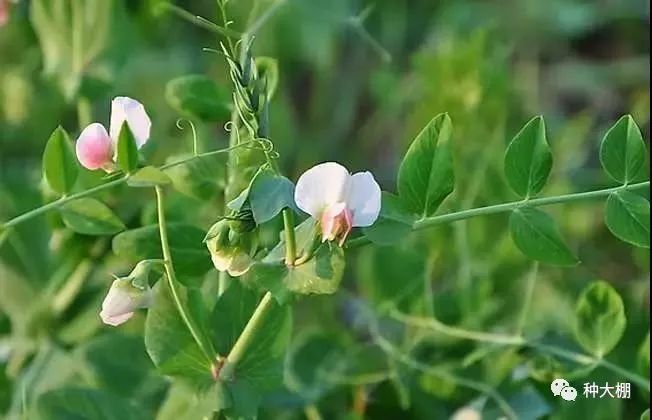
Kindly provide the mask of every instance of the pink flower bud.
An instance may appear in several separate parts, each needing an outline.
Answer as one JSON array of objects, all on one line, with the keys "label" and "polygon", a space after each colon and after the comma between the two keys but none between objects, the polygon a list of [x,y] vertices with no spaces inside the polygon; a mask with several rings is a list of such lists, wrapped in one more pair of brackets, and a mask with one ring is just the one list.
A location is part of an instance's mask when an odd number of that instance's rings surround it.
[{"label": "pink flower bud", "polygon": [[117,326],[125,322],[133,316],[135,310],[148,307],[150,306],[153,299],[151,290],[148,286],[142,289],[133,285],[131,276],[120,279],[116,279],[112,284],[102,304],[102,309],[100,313],[100,317],[104,323],[113,326]]},{"label": "pink flower bud", "polygon": [[107,170],[112,166],[113,150],[113,145],[112,141],[103,125],[96,123],[92,123],[82,131],[76,143],[76,154],[81,165],[90,170],[103,169]]}]

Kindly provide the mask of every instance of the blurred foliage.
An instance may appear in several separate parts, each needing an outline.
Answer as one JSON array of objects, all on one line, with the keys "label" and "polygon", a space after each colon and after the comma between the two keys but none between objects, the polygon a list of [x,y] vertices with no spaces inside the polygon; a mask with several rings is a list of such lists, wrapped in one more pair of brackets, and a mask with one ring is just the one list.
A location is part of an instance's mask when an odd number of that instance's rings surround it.
[{"label": "blurred foliage", "polygon": [[[234,30],[243,30],[250,13],[258,17],[273,11],[255,37],[255,55],[273,57],[278,62],[278,82],[270,113],[270,132],[284,172],[291,180],[319,161],[337,160],[353,170],[372,170],[385,190],[395,192],[397,166],[410,141],[435,114],[448,111],[454,125],[455,190],[439,213],[518,199],[503,178],[503,152],[509,139],[534,115],[545,114],[554,163],[544,194],[560,194],[614,185],[599,169],[598,141],[617,116],[630,112],[649,140],[649,4],[640,0],[611,1],[557,0],[440,1],[422,0],[252,0],[228,4]],[[551,356],[424,333],[377,315],[390,306],[469,329],[493,332],[514,331],[532,267],[509,239],[507,215],[498,215],[446,225],[415,234],[396,246],[367,248],[349,252],[343,286],[334,297],[304,297],[294,305],[294,335],[284,374],[285,389],[266,399],[260,418],[380,418],[463,418],[460,409],[482,411],[484,419],[498,418],[500,410],[488,396],[451,379],[460,376],[500,394],[521,418],[576,419],[637,419],[649,404],[649,395],[633,385],[632,399],[577,400],[571,404],[550,395],[549,381],[560,374],[575,384],[624,380],[603,368],[584,374],[576,364]],[[217,48],[219,36],[164,12],[163,1],[91,1],[23,0],[10,3],[9,20],[0,30],[0,220],[6,220],[55,198],[41,179],[41,155],[49,135],[60,123],[74,138],[86,123],[106,118],[111,97],[128,94],[144,103],[154,122],[152,139],[142,151],[151,163],[164,164],[191,152],[194,132],[178,118],[193,120],[200,152],[227,146],[228,107],[206,114],[192,96],[177,99],[197,108],[181,116],[177,101],[165,101],[183,82],[224,95],[231,90],[224,58],[201,48]],[[159,245],[144,226],[133,242],[120,235],[114,241],[70,232],[57,214],[47,214],[17,228],[10,236],[0,235],[0,411],[12,418],[61,419],[67,413],[66,398],[83,398],[88,404],[72,408],[79,418],[196,418],[206,401],[189,397],[191,391],[156,374],[142,342],[142,313],[117,331],[101,325],[97,312],[113,274],[127,273],[138,252],[153,258]],[[590,282],[603,278],[622,295],[627,325],[609,360],[649,378],[649,255],[614,238],[604,224],[601,205],[579,203],[550,209],[583,264],[567,269],[540,266],[523,334],[572,350],[576,299]],[[170,194],[167,211],[171,224],[193,224],[196,238],[184,238],[194,259],[179,267],[184,285],[216,291],[217,274],[205,270],[208,259],[200,237],[223,209],[224,158],[219,155],[166,171],[181,194]],[[98,195],[130,229],[156,222],[152,194],[122,187]],[[375,345],[367,330],[371,318],[397,351],[421,362],[409,363]],[[176,1],[177,5],[214,21],[221,20],[213,0]],[[275,244],[281,224],[278,218],[266,224],[260,239],[267,247]],[[74,192],[99,184],[102,174],[81,171]],[[82,18],[75,23],[62,19],[64,3]]]}]

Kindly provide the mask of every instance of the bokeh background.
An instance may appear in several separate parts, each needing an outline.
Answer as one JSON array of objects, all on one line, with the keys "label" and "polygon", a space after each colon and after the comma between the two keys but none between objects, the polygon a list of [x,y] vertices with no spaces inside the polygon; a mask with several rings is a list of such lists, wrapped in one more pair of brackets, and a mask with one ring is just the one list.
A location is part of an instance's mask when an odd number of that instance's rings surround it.
[{"label": "bokeh background", "polygon": [[[545,195],[589,190],[611,185],[598,162],[598,144],[606,129],[620,116],[630,112],[649,140],[649,3],[641,0],[479,0],[257,0],[231,2],[228,11],[235,30],[244,28],[253,7],[255,16],[272,11],[255,38],[254,53],[278,59],[279,85],[271,106],[271,135],[284,172],[292,180],[319,161],[337,160],[352,170],[371,170],[385,190],[394,191],[397,166],[410,141],[435,114],[448,111],[454,124],[456,190],[439,211],[450,211],[518,199],[507,187],[501,172],[505,144],[533,115],[545,115],[555,165]],[[290,358],[287,389],[268,401],[261,418],[315,418],[314,407],[326,418],[450,418],[460,409],[484,398],[477,392],[402,366],[376,349],[359,327],[357,314],[393,304],[416,313],[433,313],[444,322],[484,331],[509,331],[517,320],[531,263],[518,253],[508,236],[506,216],[492,216],[422,232],[397,247],[369,247],[351,252],[342,291],[333,296],[303,298],[295,307],[294,347]],[[148,161],[161,165],[172,155],[190,152],[191,130],[178,128],[179,111],[166,99],[167,82],[181,75],[203,74],[215,79],[228,99],[231,87],[223,57],[202,48],[218,48],[220,37],[183,19],[157,0],[92,0],[83,42],[88,48],[81,57],[73,53],[70,24],[38,13],[36,5],[58,1],[0,1],[0,221],[8,219],[54,198],[41,181],[41,153],[50,134],[59,123],[75,136],[90,121],[108,122],[111,97],[126,94],[144,103],[154,122],[152,139],[143,151]],[[113,273],[127,272],[129,263],[113,256],[109,238],[84,237],[66,230],[56,215],[49,214],[22,226],[0,244],[0,411],[15,417],[46,392],[72,384],[98,389],[141,404],[154,419],[182,418],[183,407],[169,400],[166,381],[155,375],[142,345],[142,316],[117,330],[102,326],[96,313]],[[602,205],[595,202],[549,208],[583,264],[567,270],[541,266],[524,331],[534,338],[546,337],[572,349],[574,300],[588,283],[599,278],[610,282],[624,298],[628,321],[627,334],[609,358],[633,371],[648,372],[640,363],[640,347],[649,330],[649,255],[614,238],[602,223]],[[439,336],[426,340],[415,332],[401,334],[400,347],[428,365],[447,367],[503,393],[523,418],[576,419],[635,419],[649,405],[649,396],[634,387],[631,400],[605,399],[566,403],[550,396],[549,383],[554,374],[574,372],[576,384],[622,380],[600,369],[584,375],[566,362],[506,348],[495,349]],[[222,212],[223,162],[218,160],[201,171],[206,188],[174,195],[168,210],[174,220],[189,220],[205,230]],[[101,196],[132,227],[154,222],[152,196],[123,189]],[[193,118],[204,152],[228,145],[225,120],[207,123]],[[176,5],[209,19],[221,21],[214,0],[175,1]],[[77,188],[82,189],[100,182],[101,174],[85,173]],[[67,300],[52,304],[54,293],[74,282]],[[281,224],[269,226],[268,241],[272,242]],[[489,401],[482,418],[497,418]]]}]

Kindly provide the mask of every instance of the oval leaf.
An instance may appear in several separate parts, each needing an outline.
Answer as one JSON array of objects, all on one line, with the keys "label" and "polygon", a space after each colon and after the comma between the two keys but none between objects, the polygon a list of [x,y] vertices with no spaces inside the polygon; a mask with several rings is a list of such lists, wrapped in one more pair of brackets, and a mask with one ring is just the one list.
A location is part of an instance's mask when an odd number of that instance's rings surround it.
[{"label": "oval leaf", "polygon": [[276,174],[271,170],[261,170],[252,181],[248,194],[248,199],[250,203],[254,219],[258,225],[270,220],[285,208],[291,208],[296,210],[294,199],[294,184],[287,178]]},{"label": "oval leaf", "polygon": [[171,107],[181,114],[191,118],[199,119],[205,121],[222,121],[228,119],[231,111],[231,98],[230,94],[211,79],[202,75],[187,75],[172,80],[167,83],[165,93],[166,100]]},{"label": "oval leaf", "polygon": [[38,420],[100,419],[107,420],[137,420],[148,418],[148,414],[143,408],[128,400],[114,395],[110,393],[106,393],[98,390],[68,387],[64,387],[49,391],[39,396],[34,406],[35,416]]},{"label": "oval leaf", "polygon": [[624,241],[639,247],[650,248],[650,203],[644,198],[636,194],[626,191],[619,191],[609,195],[606,205],[605,216],[605,222],[610,231],[617,237]]},{"label": "oval leaf", "polygon": [[539,193],[546,183],[552,166],[552,155],[546,138],[545,123],[541,116],[531,119],[512,140],[506,151],[504,161],[504,169],[507,180],[511,188],[522,197],[530,197]]},{"label": "oval leaf", "polygon": [[127,179],[127,184],[132,187],[147,187],[162,186],[171,183],[170,178],[162,171],[157,168],[151,166],[147,166],[139,170]]},{"label": "oval leaf", "polygon": [[67,227],[78,233],[90,235],[111,235],[123,231],[125,227],[121,220],[104,204],[96,199],[88,198],[81,198],[65,204],[60,210],[63,221]]},{"label": "oval leaf", "polygon": [[451,121],[448,114],[440,114],[429,122],[412,143],[401,163],[398,176],[398,190],[400,199],[404,202],[409,210],[422,217],[430,216],[435,212],[441,203],[454,190],[454,177],[450,142],[452,127]]},{"label": "oval leaf", "polygon": [[522,207],[514,210],[510,216],[509,220],[509,224],[511,236],[514,242],[521,252],[530,258],[545,263],[562,266],[569,266],[576,265],[579,261],[569,249],[564,242],[558,229],[554,221],[549,215],[542,211],[531,207]]},{"label": "oval leaf", "polygon": [[49,186],[55,191],[61,194],[69,193],[72,189],[77,179],[79,169],[78,164],[67,133],[63,128],[59,126],[55,130],[50,137],[46,145],[43,156],[43,172]]},{"label": "oval leaf", "polygon": [[[204,355],[186,326],[174,302],[166,279],[162,279],[155,286],[155,293],[154,304],[148,311],[145,326],[144,340],[147,352],[154,363],[162,374],[187,378],[198,384],[207,384],[212,380],[210,372],[211,364]],[[196,299],[192,301],[186,300],[185,305],[189,302],[197,303]]]},{"label": "oval leaf", "polygon": [[646,156],[646,148],[639,128],[633,119],[629,114],[620,118],[606,133],[601,144],[600,151],[600,160],[605,171],[615,180],[623,184],[640,179],[644,173],[644,169]]},{"label": "oval leaf", "polygon": [[134,137],[126,121],[122,126],[119,133],[117,147],[117,163],[120,169],[127,173],[133,172],[138,167],[138,148]]},{"label": "oval leaf", "polygon": [[602,357],[611,351],[622,337],[626,324],[626,319],[622,300],[618,293],[606,282],[600,281],[590,284],[581,294],[576,305],[575,337],[585,350],[598,357]]},{"label": "oval leaf", "polygon": [[[224,157],[218,154],[210,156],[200,156],[182,155],[170,157],[166,163],[165,173],[171,179],[173,187],[178,191],[188,196],[202,200],[212,200],[221,189],[224,183]],[[183,160],[184,164],[174,164]]]}]

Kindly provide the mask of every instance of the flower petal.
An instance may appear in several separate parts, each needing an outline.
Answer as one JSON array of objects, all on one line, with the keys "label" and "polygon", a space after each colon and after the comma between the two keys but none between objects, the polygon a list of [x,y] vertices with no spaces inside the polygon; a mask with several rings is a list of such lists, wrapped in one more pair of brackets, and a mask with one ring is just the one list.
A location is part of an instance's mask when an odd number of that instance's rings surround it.
[{"label": "flower petal", "polygon": [[130,319],[134,314],[134,312],[129,312],[124,314],[111,316],[102,311],[100,312],[100,316],[103,322],[108,325],[115,326],[120,325]]},{"label": "flower petal", "polygon": [[76,145],[76,154],[81,165],[88,169],[93,170],[99,169],[112,163],[113,147],[111,139],[103,125],[96,123],[92,123],[83,130],[77,140]]},{"label": "flower petal", "polygon": [[381,190],[378,184],[370,172],[358,172],[351,177],[347,200],[347,204],[353,215],[352,226],[357,227],[362,227],[371,226],[378,218],[381,206]]},{"label": "flower petal", "polygon": [[212,261],[216,269],[221,272],[227,271],[231,265],[234,257],[233,253],[228,251],[210,251]]},{"label": "flower petal", "polygon": [[302,174],[298,180],[295,191],[295,201],[298,207],[305,212],[318,219],[327,206],[339,202],[344,201],[348,187],[350,175],[347,169],[338,163],[332,162],[327,162],[312,167]]},{"label": "flower petal", "polygon": [[230,266],[228,270],[229,275],[233,277],[238,277],[246,273],[250,268],[253,262],[252,258],[247,254],[239,250],[235,255],[231,262]]},{"label": "flower petal", "polygon": [[149,140],[151,125],[151,121],[145,110],[144,106],[140,102],[128,97],[117,97],[112,100],[110,127],[110,135],[114,142],[117,142],[120,130],[124,122],[126,121],[134,136],[138,148],[140,148]]}]

